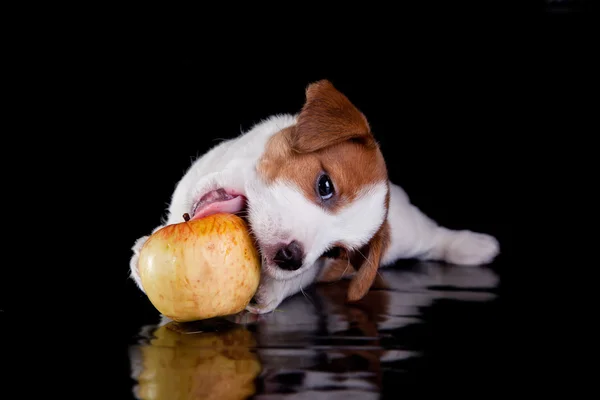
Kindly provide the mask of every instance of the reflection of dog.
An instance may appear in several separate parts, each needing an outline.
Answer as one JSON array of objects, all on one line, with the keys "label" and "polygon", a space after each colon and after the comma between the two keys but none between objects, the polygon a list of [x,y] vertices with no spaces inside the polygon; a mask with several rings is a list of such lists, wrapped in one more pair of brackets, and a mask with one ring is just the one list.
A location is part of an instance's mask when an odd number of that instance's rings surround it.
[{"label": "reflection of dog", "polygon": [[[305,294],[299,294],[288,299],[285,308],[261,318],[256,330],[256,338],[263,370],[262,376],[264,392],[258,395],[257,399],[281,398],[282,393],[297,392],[289,398],[316,398],[320,394],[327,398],[378,398],[378,393],[382,391],[383,369],[391,370],[414,357],[419,357],[421,348],[387,349],[385,341],[399,334],[405,328],[422,322],[422,311],[440,299],[453,299],[476,302],[489,301],[495,297],[492,291],[498,284],[498,277],[492,270],[463,267],[447,267],[433,263],[418,263],[413,269],[403,270],[387,269],[380,271],[381,279],[377,278],[372,289],[361,300],[349,304],[345,302],[346,291],[350,282],[346,279],[334,284],[323,283],[317,285]],[[407,344],[395,341],[393,345],[406,348]]]},{"label": "reflection of dog", "polygon": [[[348,286],[347,297],[352,301],[362,298],[370,288],[380,265],[390,264],[400,258],[442,260],[457,264],[478,264],[490,262],[500,250],[497,241],[489,235],[466,231],[454,231],[438,225],[413,206],[401,188],[389,182],[385,162],[365,116],[341,93],[325,80],[309,85],[306,94],[306,101],[299,115],[282,115],[271,117],[237,138],[223,142],[195,161],[175,188],[165,224],[182,223],[185,212],[197,219],[217,212],[242,213],[246,216],[262,256],[262,277],[256,296],[256,304],[248,306],[248,310],[255,313],[271,312],[286,298],[298,292],[318,279],[324,281],[336,280],[347,273],[355,276]],[[131,275],[143,291],[137,268],[138,253],[148,236],[137,239],[131,261]]]},{"label": "reflection of dog", "polygon": [[[252,397],[257,399],[282,398],[318,398],[322,394],[329,399],[344,398],[378,398],[382,390],[383,370],[392,371],[404,362],[420,355],[421,348],[407,348],[407,343],[393,342],[395,346],[406,350],[388,349],[384,341],[400,334],[404,328],[422,322],[422,311],[439,299],[456,299],[476,302],[492,300],[495,295],[490,291],[498,285],[498,277],[489,269],[458,267],[446,267],[433,263],[419,263],[415,268],[403,270],[387,269],[381,271],[372,288],[361,300],[348,304],[345,300],[350,280],[343,280],[334,284],[324,283],[314,286],[304,294],[298,294],[288,299],[285,309],[262,316],[244,313],[229,317],[238,322],[248,322],[249,326],[237,341],[223,333],[216,333],[182,336],[168,342],[164,332],[156,334],[157,325],[142,329],[141,336],[158,338],[138,346],[131,352],[132,376],[138,383],[136,392],[140,393],[140,382],[151,378],[157,361],[163,360],[167,357],[157,358],[158,353],[170,356],[164,376],[174,376],[181,373],[175,369],[191,359],[188,354],[195,354],[198,365],[203,365],[202,357],[212,358],[216,350],[207,351],[202,338],[211,337],[222,355],[228,346],[239,349],[242,355],[244,346],[256,354],[262,370],[257,376],[257,393]],[[158,325],[163,328],[172,321],[162,316]],[[142,355],[158,352],[154,355],[144,364]],[[209,375],[198,373],[195,379],[203,380]],[[153,348],[165,347],[172,350],[147,350]],[[235,381],[239,385],[243,382],[241,378]]]},{"label": "reflection of dog", "polygon": [[[271,395],[296,391],[290,398],[316,398],[320,394],[327,398],[377,398],[382,389],[383,369],[391,370],[414,357],[419,357],[420,348],[409,348],[405,350],[386,349],[384,341],[398,335],[404,328],[421,323],[422,311],[440,299],[454,299],[468,301],[490,301],[496,296],[491,292],[498,285],[498,276],[488,269],[461,267],[447,267],[434,263],[419,263],[412,269],[403,270],[387,269],[380,271],[381,279],[377,278],[372,289],[360,300],[350,304],[345,301],[346,290],[350,282],[345,280],[332,284],[325,283],[317,285],[305,295],[299,294],[288,299],[283,309],[263,317],[257,329],[256,337],[263,369],[262,377],[265,394],[257,395],[257,399],[269,399]],[[395,346],[406,347],[405,343],[393,342]]]}]

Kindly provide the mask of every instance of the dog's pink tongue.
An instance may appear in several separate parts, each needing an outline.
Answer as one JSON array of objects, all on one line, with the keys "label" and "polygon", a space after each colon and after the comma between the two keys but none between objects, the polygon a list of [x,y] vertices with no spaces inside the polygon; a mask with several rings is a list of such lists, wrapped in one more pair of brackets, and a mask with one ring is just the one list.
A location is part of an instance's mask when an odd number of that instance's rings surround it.
[{"label": "dog's pink tongue", "polygon": [[192,219],[197,219],[209,216],[218,213],[227,213],[234,214],[240,212],[244,208],[246,200],[244,196],[230,193],[223,189],[218,189],[205,194],[196,207]]}]

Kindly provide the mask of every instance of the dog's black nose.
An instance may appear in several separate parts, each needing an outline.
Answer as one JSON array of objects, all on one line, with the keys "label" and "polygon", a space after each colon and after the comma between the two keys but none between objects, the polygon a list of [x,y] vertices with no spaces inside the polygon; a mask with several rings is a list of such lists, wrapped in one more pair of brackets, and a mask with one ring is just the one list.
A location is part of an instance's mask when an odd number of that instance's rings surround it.
[{"label": "dog's black nose", "polygon": [[296,270],[301,267],[303,259],[303,250],[301,245],[296,241],[292,241],[292,242],[278,250],[273,260],[281,269],[288,270]]}]

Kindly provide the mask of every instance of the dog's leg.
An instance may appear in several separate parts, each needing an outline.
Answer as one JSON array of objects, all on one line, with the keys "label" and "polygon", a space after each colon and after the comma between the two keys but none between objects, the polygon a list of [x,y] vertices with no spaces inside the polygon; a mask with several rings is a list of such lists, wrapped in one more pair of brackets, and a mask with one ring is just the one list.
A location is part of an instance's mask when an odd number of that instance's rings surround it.
[{"label": "dog's leg", "polygon": [[440,261],[462,265],[479,265],[491,262],[499,252],[499,243],[493,236],[468,230],[453,230],[439,225],[427,216],[411,203],[405,192],[397,185],[390,183],[390,206],[388,218],[391,229],[391,243],[384,255],[381,264],[388,265],[401,258],[413,258],[425,260]]},{"label": "dog's leg", "polygon": [[280,280],[276,280],[270,277],[263,275],[258,289],[253,298],[253,302],[246,306],[246,310],[254,314],[261,314],[268,313],[275,310],[286,297],[287,287],[287,281]]},{"label": "dog's leg", "polygon": [[277,280],[265,274],[262,275],[259,287],[254,297],[254,302],[246,307],[246,310],[255,314],[264,314],[275,310],[285,299],[294,295],[300,292],[307,287],[314,283],[315,279],[322,267],[320,259],[316,264],[306,270],[301,274],[291,279],[283,280]]}]

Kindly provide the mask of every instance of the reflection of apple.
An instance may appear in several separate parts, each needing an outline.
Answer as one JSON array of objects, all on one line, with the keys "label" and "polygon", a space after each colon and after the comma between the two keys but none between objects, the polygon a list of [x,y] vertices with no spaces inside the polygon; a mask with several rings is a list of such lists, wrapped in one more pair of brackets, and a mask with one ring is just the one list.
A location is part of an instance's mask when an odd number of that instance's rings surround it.
[{"label": "reflection of apple", "polygon": [[221,400],[238,399],[245,399],[253,395],[256,389],[254,382],[261,370],[261,365],[253,348],[257,345],[251,332],[242,326],[221,332],[188,333],[172,330],[173,322],[154,330],[150,343],[139,347],[141,365],[141,369],[136,379],[138,383],[136,390],[139,399],[217,399]]},{"label": "reflection of apple", "polygon": [[260,277],[260,258],[244,220],[233,214],[220,213],[202,218],[165,226],[151,235],[140,251],[138,267],[142,285],[149,299],[159,312],[175,321],[189,321],[234,314],[242,311],[249,302],[257,289]]}]

